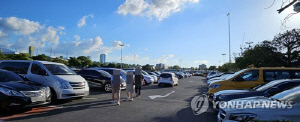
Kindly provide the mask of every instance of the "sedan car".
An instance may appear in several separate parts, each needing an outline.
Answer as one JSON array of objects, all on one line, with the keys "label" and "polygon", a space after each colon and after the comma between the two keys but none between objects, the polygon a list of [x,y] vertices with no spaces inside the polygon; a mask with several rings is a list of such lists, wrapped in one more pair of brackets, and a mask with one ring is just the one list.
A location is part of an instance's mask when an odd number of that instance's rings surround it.
[{"label": "sedan car", "polygon": [[47,104],[47,103],[51,102],[51,93],[49,88],[37,83],[29,81],[25,81],[18,75],[12,72],[4,70],[0,70],[0,109],[6,111],[22,108],[27,106],[31,106],[43,104]]},{"label": "sedan car", "polygon": [[[107,72],[102,70],[92,69],[86,69],[82,70],[78,72],[76,72],[87,80],[90,86],[92,86],[101,87],[104,91],[109,92],[111,92],[112,88],[111,90],[111,79],[112,75],[111,75]],[[121,87],[121,89],[125,89],[126,88],[126,84],[124,80],[121,77],[122,82]]]},{"label": "sedan car", "polygon": [[229,101],[235,99],[244,98],[246,97],[261,96],[269,97],[280,92],[296,87],[300,85],[300,80],[292,79],[294,80],[276,80],[268,83],[259,87],[253,88],[255,89],[245,90],[227,90],[216,92],[213,97],[214,98],[214,102],[218,103],[217,104],[216,108],[218,109],[218,104],[221,101]]},{"label": "sedan car", "polygon": [[[244,122],[253,120],[268,121],[279,121],[281,120],[299,122],[300,120],[300,112],[299,114],[300,108],[300,87],[295,87],[295,88],[288,90],[282,92],[270,97],[271,98],[263,97],[251,97],[232,100],[228,102],[235,102],[246,103],[244,104],[238,104],[245,107],[234,108],[230,107],[226,107],[219,110],[218,117],[218,121],[223,122]],[[243,101],[249,101],[247,102],[241,102]],[[265,103],[269,103],[269,105],[267,104]]]}]

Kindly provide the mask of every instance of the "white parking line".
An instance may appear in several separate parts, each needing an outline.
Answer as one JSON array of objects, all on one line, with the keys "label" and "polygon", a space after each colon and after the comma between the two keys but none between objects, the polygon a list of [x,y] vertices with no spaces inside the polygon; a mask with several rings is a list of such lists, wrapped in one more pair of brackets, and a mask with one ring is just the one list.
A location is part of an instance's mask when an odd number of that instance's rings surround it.
[{"label": "white parking line", "polygon": [[89,98],[83,98],[81,99],[93,100],[98,99],[96,98],[91,98],[87,97]]},{"label": "white parking line", "polygon": [[176,91],[173,91],[163,96],[161,95],[154,95],[150,96],[149,95],[150,99],[161,98],[166,97],[175,92]]}]

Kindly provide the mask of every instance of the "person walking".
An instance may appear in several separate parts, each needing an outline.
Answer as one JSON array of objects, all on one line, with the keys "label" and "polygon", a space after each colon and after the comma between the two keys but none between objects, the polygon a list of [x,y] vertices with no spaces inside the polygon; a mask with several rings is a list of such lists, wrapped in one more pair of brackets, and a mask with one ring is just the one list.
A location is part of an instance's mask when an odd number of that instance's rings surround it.
[{"label": "person walking", "polygon": [[127,72],[126,79],[126,84],[127,98],[128,101],[133,101],[134,85],[133,87],[134,81],[134,76],[132,72]]},{"label": "person walking", "polygon": [[143,78],[142,70],[139,66],[136,70],[135,68],[135,87],[136,97],[139,97],[141,94],[141,88],[144,77]]},{"label": "person walking", "polygon": [[113,71],[113,74],[111,82],[112,90],[112,102],[115,103],[115,93],[117,96],[117,105],[120,105],[120,94],[121,90],[120,89],[121,81],[120,70],[117,69]]}]

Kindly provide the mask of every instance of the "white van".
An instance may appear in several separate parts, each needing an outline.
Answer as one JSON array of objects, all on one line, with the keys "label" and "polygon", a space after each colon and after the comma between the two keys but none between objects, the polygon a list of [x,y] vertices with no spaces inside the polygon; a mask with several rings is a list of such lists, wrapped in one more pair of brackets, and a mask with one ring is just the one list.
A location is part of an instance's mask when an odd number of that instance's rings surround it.
[{"label": "white van", "polygon": [[40,83],[51,88],[52,100],[55,101],[56,99],[60,99],[79,98],[90,95],[89,94],[89,87],[87,82],[84,78],[79,75],[78,75],[72,70],[64,64],[52,62],[42,61],[18,60],[0,60],[0,69],[11,71],[23,76],[27,79],[34,82]]}]

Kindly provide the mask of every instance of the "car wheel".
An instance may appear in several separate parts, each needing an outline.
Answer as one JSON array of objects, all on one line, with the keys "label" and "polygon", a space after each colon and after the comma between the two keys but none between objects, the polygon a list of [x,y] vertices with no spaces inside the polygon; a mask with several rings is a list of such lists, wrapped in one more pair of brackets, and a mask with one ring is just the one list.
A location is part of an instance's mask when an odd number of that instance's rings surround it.
[{"label": "car wheel", "polygon": [[58,102],[57,95],[54,89],[50,88],[51,94],[51,96],[49,102],[52,104],[56,104]]},{"label": "car wheel", "polygon": [[105,93],[106,92],[111,92],[112,88],[111,84],[110,83],[106,83],[104,86]]},{"label": "car wheel", "polygon": [[161,85],[162,84],[158,83],[158,86],[161,87]]}]

